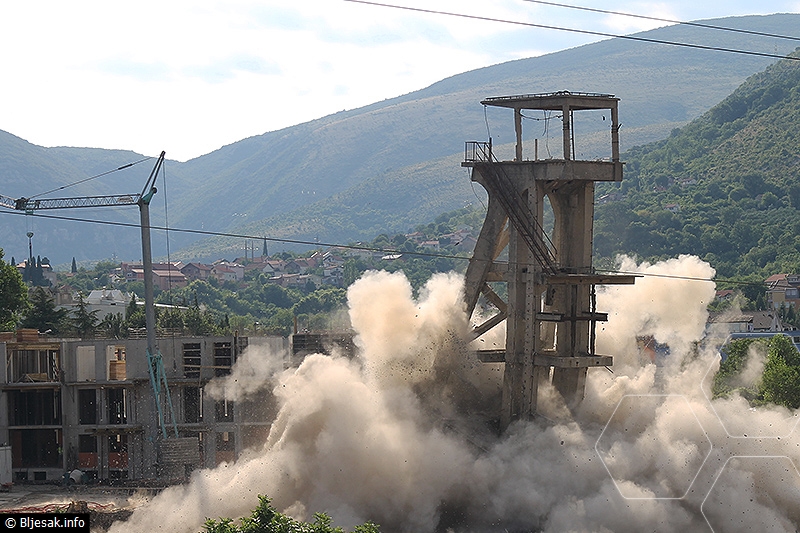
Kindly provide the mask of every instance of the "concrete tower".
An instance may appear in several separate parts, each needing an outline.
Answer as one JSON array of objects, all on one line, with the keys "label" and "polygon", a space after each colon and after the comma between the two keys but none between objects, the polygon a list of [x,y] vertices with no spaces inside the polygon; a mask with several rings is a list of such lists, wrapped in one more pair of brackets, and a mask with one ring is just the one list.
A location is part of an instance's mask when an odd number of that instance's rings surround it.
[{"label": "concrete tower", "polygon": [[[507,320],[506,349],[482,354],[483,361],[505,362],[501,422],[502,429],[515,420],[531,418],[536,412],[539,383],[549,379],[571,407],[583,399],[587,368],[612,365],[612,357],[595,353],[595,324],[608,318],[595,310],[595,285],[616,283],[633,284],[634,276],[596,275],[592,265],[594,185],[597,181],[622,181],[622,163],[619,159],[618,99],[610,95],[563,92],[490,98],[483,101],[483,105],[513,109],[516,138],[515,155],[513,161],[499,161],[492,152],[491,142],[467,142],[463,166],[471,168],[471,179],[485,187],[489,199],[487,215],[466,274],[466,304],[469,313],[475,309],[481,294],[500,311],[473,330],[476,337]],[[563,157],[539,160],[537,144],[532,160],[523,150],[522,122],[524,110],[540,110],[561,113]],[[572,128],[574,112],[610,110],[610,157],[606,160],[574,160],[575,142]],[[544,230],[543,216],[546,199],[555,217],[551,233]],[[506,282],[508,297],[506,302],[492,289],[491,282]],[[507,249],[507,261],[498,260]]]}]

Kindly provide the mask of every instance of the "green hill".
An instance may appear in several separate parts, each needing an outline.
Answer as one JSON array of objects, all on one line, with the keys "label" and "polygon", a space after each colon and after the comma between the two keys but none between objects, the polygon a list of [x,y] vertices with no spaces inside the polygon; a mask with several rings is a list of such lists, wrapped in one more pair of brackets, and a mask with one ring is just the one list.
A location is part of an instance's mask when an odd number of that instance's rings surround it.
[{"label": "green hill", "polygon": [[[237,151],[252,150],[247,161],[273,160],[282,172],[266,172],[260,185],[252,182],[251,187],[270,188],[278,197],[263,198],[263,209],[276,213],[237,228],[241,233],[330,242],[368,240],[381,232],[401,232],[447,211],[478,202],[484,191],[474,189],[460,163],[464,140],[486,139],[488,127],[497,147],[512,142],[511,116],[491,107],[486,115],[479,101],[488,96],[564,90],[612,93],[620,97],[623,149],[668,136],[670,131],[696,117],[729,94],[748,76],[772,62],[768,59],[612,39],[544,56],[509,62],[451,77],[423,90],[357,110],[334,115],[284,131],[248,139],[202,158],[203,163]],[[653,38],[774,52],[775,42],[764,48],[765,41],[735,34],[675,26],[641,34]],[[765,17],[746,17],[716,21],[720,24],[791,34],[800,18],[791,14]],[[212,255],[241,245],[234,240],[220,238],[203,241],[180,252],[187,257]],[[310,153],[299,167],[292,167],[288,161],[273,159],[273,154],[295,158],[294,148]],[[525,121],[526,138],[543,136],[538,123]],[[581,124],[582,139],[600,131],[604,124]],[[592,157],[603,144],[585,146],[581,157]],[[309,183],[320,183],[327,174],[326,190],[310,190]],[[316,155],[322,145],[327,147],[324,157]],[[257,148],[268,138],[271,148]],[[223,175],[237,174],[238,168],[230,168]],[[785,54],[794,49],[784,41]],[[306,203],[292,209],[306,195]],[[605,144],[608,136],[597,136]],[[311,150],[301,143],[311,142]],[[207,188],[222,188],[208,183]],[[293,149],[281,148],[288,143]]]},{"label": "green hill", "polygon": [[596,207],[595,253],[606,256],[632,252],[649,259],[689,253],[698,255],[711,263],[722,277],[749,277],[760,281],[772,273],[800,271],[800,86],[800,61],[784,60],[751,77],[729,96],[700,117],[661,141],[632,149],[626,155],[625,180],[617,186],[606,186],[598,190],[598,196],[616,192],[625,197]]}]

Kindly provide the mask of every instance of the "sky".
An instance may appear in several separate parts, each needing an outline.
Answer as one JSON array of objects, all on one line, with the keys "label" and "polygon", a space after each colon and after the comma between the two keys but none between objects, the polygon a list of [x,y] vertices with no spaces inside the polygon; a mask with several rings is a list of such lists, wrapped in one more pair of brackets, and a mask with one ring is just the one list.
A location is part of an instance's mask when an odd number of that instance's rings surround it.
[{"label": "sky", "polygon": [[[168,158],[184,162],[245,138],[284,128],[347,109],[352,109],[421,89],[451,75],[515,59],[536,56],[596,41],[599,37],[371,5],[340,0],[181,0],[125,2],[44,0],[36,2],[1,2],[0,12],[0,129],[40,146],[94,147],[132,150],[151,157],[165,150]],[[662,22],[543,5],[523,0],[385,0],[389,4],[623,35],[666,25]],[[669,2],[580,0],[570,4],[677,20],[694,20],[739,15],[800,12],[800,0],[675,1]]]}]

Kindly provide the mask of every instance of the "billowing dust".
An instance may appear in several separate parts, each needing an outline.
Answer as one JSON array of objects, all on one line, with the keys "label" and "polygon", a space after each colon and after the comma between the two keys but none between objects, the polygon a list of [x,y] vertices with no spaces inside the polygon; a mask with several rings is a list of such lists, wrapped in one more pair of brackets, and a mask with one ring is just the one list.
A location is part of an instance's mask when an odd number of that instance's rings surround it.
[{"label": "billowing dust", "polygon": [[[794,531],[800,521],[800,475],[794,467],[800,457],[798,439],[786,438],[796,419],[785,408],[751,408],[740,398],[710,402],[710,380],[719,363],[718,346],[704,343],[707,305],[715,293],[712,268],[695,257],[684,256],[656,264],[638,264],[623,257],[620,270],[648,273],[633,286],[614,286],[598,294],[597,309],[609,313],[609,321],[598,326],[597,353],[614,356],[614,367],[589,369],[584,402],[572,413],[549,386],[540,392],[540,417],[515,424],[500,436],[492,422],[499,406],[502,366],[478,362],[473,349],[495,347],[498,338],[489,336],[470,345],[465,340],[470,326],[462,305],[462,277],[454,274],[434,276],[416,298],[402,273],[369,272],[348,289],[349,318],[356,333],[357,357],[311,355],[296,368],[283,369],[283,355],[249,349],[227,380],[209,387],[214,394],[234,398],[275,395],[280,410],[263,447],[245,451],[235,463],[195,472],[187,484],[169,489],[135,512],[129,521],[111,529],[115,532],[198,532],[206,517],[240,517],[256,506],[258,494],[268,495],[278,509],[300,519],[324,511],[346,529],[370,519],[385,532],[494,531]],[[669,355],[652,363],[637,350],[636,336],[649,336],[671,347]],[[749,438],[741,438],[725,428],[746,428]],[[755,460],[749,456],[781,456]]]}]

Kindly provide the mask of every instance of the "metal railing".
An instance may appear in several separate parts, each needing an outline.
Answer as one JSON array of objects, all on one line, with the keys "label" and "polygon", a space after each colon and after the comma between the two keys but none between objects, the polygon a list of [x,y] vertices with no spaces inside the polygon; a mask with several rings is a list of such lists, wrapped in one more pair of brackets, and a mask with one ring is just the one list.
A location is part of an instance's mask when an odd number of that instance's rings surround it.
[{"label": "metal railing", "polygon": [[467,141],[465,144],[465,153],[464,162],[470,163],[479,162],[491,162],[492,158],[492,145],[491,140],[489,142],[471,141]]},{"label": "metal railing", "polygon": [[524,200],[513,193],[515,189],[511,179],[496,159],[492,151],[492,142],[490,138],[489,142],[469,141],[465,142],[465,163],[481,163],[488,193],[498,199],[510,221],[515,227],[537,260],[548,274],[553,274],[557,271],[555,247],[545,231]]}]

